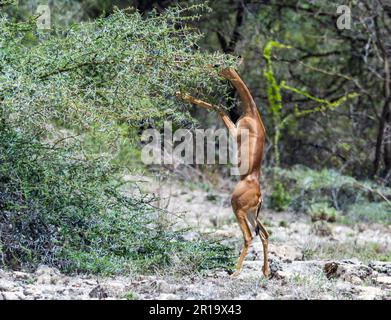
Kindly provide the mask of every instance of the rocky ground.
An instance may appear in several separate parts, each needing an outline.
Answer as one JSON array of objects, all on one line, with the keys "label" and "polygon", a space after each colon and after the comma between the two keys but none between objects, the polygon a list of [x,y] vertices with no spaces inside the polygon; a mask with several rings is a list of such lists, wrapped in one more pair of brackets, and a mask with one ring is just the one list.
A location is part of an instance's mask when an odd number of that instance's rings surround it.
[{"label": "rocky ground", "polygon": [[[391,299],[391,264],[389,260],[391,247],[391,226],[360,224],[346,225],[320,222],[312,223],[307,215],[287,212],[279,213],[263,210],[263,220],[271,234],[270,243],[270,254],[271,278],[266,280],[262,275],[262,246],[259,239],[254,239],[242,272],[237,278],[231,278],[226,270],[216,270],[202,275],[196,274],[190,276],[158,275],[151,276],[131,275],[124,277],[103,278],[95,276],[65,275],[54,269],[41,265],[34,273],[0,270],[0,300],[19,299],[265,299]],[[167,208],[173,214],[163,217],[179,227],[192,226],[195,230],[221,239],[229,245],[234,246],[239,254],[242,243],[242,237],[229,204],[229,191],[223,188],[220,192],[188,187],[170,183],[161,184],[151,190],[147,179],[142,187],[158,194],[163,198],[157,205]],[[187,239],[192,239],[200,235],[193,231],[186,234]]]}]

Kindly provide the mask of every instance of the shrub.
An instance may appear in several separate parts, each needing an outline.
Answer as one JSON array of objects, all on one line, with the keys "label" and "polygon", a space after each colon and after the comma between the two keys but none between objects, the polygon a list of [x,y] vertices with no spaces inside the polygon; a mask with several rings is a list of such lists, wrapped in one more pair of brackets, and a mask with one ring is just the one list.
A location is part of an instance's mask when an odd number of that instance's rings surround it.
[{"label": "shrub", "polygon": [[[373,182],[367,181],[359,181],[352,177],[343,175],[335,170],[325,169],[317,171],[301,166],[296,166],[290,169],[276,169],[274,171],[281,184],[284,184],[287,193],[291,198],[290,206],[293,210],[308,212],[314,220],[323,219],[332,220],[338,216],[338,212],[346,218],[356,221],[361,220],[382,222],[386,223],[390,221],[391,213],[391,189]],[[272,192],[271,197],[275,197]]]},{"label": "shrub", "polygon": [[33,20],[21,23],[13,23],[1,11],[0,19],[0,263],[10,267],[33,266],[39,263],[53,265],[67,271],[86,271],[100,273],[117,273],[142,270],[146,272],[169,267],[177,255],[192,263],[192,271],[230,264],[230,250],[219,244],[204,240],[192,242],[182,240],[182,232],[162,227],[158,220],[158,211],[149,204],[152,199],[146,195],[131,198],[121,191],[121,177],[125,165],[135,169],[140,163],[127,160],[129,154],[137,154],[137,141],[129,141],[145,127],[159,127],[164,120],[172,120],[180,124],[192,122],[187,105],[177,100],[175,96],[176,91],[185,91],[217,103],[224,94],[228,86],[208,64],[235,65],[236,58],[216,53],[206,53],[196,49],[200,35],[184,23],[199,17],[191,9],[204,9],[203,4],[189,8],[168,9],[164,14],[153,13],[150,17],[142,17],[139,12],[119,11],[108,17],[89,22],[74,24],[65,30],[55,27],[49,32],[37,30]]},{"label": "shrub", "polygon": [[309,216],[310,214],[312,222],[323,220],[321,221],[334,222],[336,221],[339,214],[339,213],[336,209],[331,207],[326,203],[322,202],[323,203],[316,203],[310,206],[309,211]]},{"label": "shrub", "polygon": [[82,152],[76,143],[59,148],[50,147],[30,137],[22,136],[3,125],[0,129],[0,263],[15,268],[33,266],[39,263],[53,265],[65,271],[91,272],[108,274],[135,271],[151,272],[155,270],[168,268],[173,262],[173,256],[177,254],[192,260],[192,271],[230,265],[232,252],[222,245],[205,240],[191,242],[182,240],[182,232],[162,228],[157,222],[157,210],[149,205],[151,197],[133,198],[125,196],[121,191],[117,175],[118,169],[101,158],[91,159],[82,156]]},{"label": "shrub", "polygon": [[[53,26],[54,30],[50,33],[36,29],[35,23],[13,24],[4,16],[0,14],[0,79],[2,85],[0,89],[0,99],[4,115],[7,120],[12,116],[12,124],[21,129],[38,132],[48,132],[48,124],[53,124],[80,132],[98,126],[100,130],[110,131],[113,126],[125,124],[138,130],[147,127],[160,127],[164,120],[172,120],[179,125],[190,124],[194,122],[189,112],[190,106],[176,98],[176,92],[183,91],[217,104],[225,94],[229,86],[210,65],[235,66],[237,58],[217,53],[202,52],[196,48],[201,36],[185,23],[199,18],[197,12],[204,9],[203,4],[191,7],[170,9],[161,14],[154,12],[148,17],[143,17],[139,12],[117,11],[108,17],[88,22],[75,24],[64,30]],[[24,41],[27,33],[35,40],[27,45]]]},{"label": "shrub", "polygon": [[391,224],[391,211],[390,207],[387,203],[383,202],[375,202],[361,201],[350,205],[347,209],[347,219],[354,222],[358,221],[373,222],[378,222],[387,224]]},{"label": "shrub", "polygon": [[289,206],[291,202],[291,197],[284,187],[282,183],[280,182],[276,182],[273,186],[273,190],[270,196],[270,207],[278,211],[282,211],[286,210]]}]

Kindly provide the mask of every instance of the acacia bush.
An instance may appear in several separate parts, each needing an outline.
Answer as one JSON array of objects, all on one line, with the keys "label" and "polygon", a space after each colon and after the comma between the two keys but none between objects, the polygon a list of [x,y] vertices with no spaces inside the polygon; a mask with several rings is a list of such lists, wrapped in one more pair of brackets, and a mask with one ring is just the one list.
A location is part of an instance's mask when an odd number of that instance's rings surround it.
[{"label": "acacia bush", "polygon": [[47,131],[47,124],[52,123],[74,129],[85,129],[94,126],[100,125],[102,130],[109,130],[116,124],[125,123],[132,127],[157,126],[163,120],[172,120],[182,125],[193,121],[189,113],[189,106],[175,98],[176,91],[185,91],[217,103],[223,98],[228,86],[227,82],[222,80],[210,65],[235,65],[236,58],[226,55],[202,52],[196,49],[201,35],[184,24],[187,20],[198,19],[193,15],[186,15],[190,9],[171,9],[160,15],[154,14],[145,19],[137,12],[118,11],[106,18],[77,24],[66,30],[55,29],[49,33],[37,30],[31,31],[32,24],[13,25],[4,17],[0,21],[1,33],[1,78],[3,84],[0,90],[5,117],[12,115],[12,124],[22,128]]},{"label": "acacia bush", "polygon": [[[217,102],[226,90],[226,85],[209,64],[234,65],[235,58],[219,54],[208,54],[197,49],[197,42],[201,35],[186,26],[185,21],[198,18],[191,10],[205,8],[198,6],[188,9],[172,9],[163,14],[155,13],[145,19],[138,12],[118,11],[106,18],[73,25],[66,30],[54,27],[50,32],[37,30],[33,21],[14,23],[4,13],[0,15],[0,265],[18,268],[44,263],[56,266],[65,271],[85,271],[111,274],[132,271],[164,269],[181,259],[194,271],[230,264],[232,254],[228,248],[207,240],[185,241],[182,235],[184,231],[175,231],[158,223],[158,211],[150,203],[153,199],[147,195],[137,197],[126,195],[120,176],[124,173],[123,163],[134,164],[123,159],[124,143],[116,143],[117,136],[126,137],[133,148],[125,150],[128,155],[138,143],[129,137],[144,127],[159,127],[163,120],[171,119],[178,124],[188,124],[193,122],[187,106],[174,98],[177,90],[185,90]],[[106,146],[100,149],[95,138]]]},{"label": "acacia bush", "polygon": [[49,148],[32,137],[23,136],[2,126],[0,132],[0,264],[16,268],[32,266],[41,263],[57,266],[65,271],[99,272],[108,274],[135,271],[147,272],[167,268],[174,262],[173,257],[178,256],[193,262],[193,271],[211,268],[230,263],[233,254],[228,248],[206,240],[184,241],[182,235],[185,230],[177,231],[162,228],[157,219],[159,211],[150,205],[151,198],[147,196],[136,199],[125,196],[122,192],[116,174],[122,171],[99,158],[91,159],[80,158],[80,145],[73,143],[63,148]]}]

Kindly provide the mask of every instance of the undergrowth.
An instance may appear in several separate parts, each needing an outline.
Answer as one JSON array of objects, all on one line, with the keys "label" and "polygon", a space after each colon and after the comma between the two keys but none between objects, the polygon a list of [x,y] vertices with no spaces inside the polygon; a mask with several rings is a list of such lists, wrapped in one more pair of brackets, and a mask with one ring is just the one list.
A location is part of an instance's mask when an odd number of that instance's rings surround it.
[{"label": "undergrowth", "polygon": [[193,272],[230,264],[232,253],[224,246],[207,240],[185,241],[182,236],[184,231],[174,231],[157,224],[156,218],[158,210],[150,205],[151,197],[144,196],[140,198],[128,197],[121,192],[121,185],[117,181],[117,169],[102,158],[88,158],[81,155],[80,145],[73,143],[67,147],[55,148],[21,135],[3,126],[0,129],[0,265],[13,268],[30,267],[43,263],[57,267],[64,271],[115,274],[131,272],[151,272],[172,267],[174,255],[181,256],[188,269],[190,264]]}]

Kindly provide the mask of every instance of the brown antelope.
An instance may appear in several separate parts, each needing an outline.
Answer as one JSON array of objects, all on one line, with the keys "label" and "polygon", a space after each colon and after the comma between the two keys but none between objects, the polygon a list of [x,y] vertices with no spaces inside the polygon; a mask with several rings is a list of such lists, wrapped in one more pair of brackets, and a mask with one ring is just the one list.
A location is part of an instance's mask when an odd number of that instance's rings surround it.
[{"label": "brown antelope", "polygon": [[[240,181],[236,186],[232,194],[231,201],[232,207],[237,219],[244,238],[244,247],[241,253],[236,269],[232,276],[238,275],[242,268],[243,262],[253,238],[250,226],[250,224],[255,234],[260,236],[263,246],[264,261],[263,268],[263,273],[266,277],[269,275],[268,256],[268,242],[269,234],[260,220],[259,214],[262,203],[262,199],[260,181],[260,176],[261,164],[263,156],[266,132],[260,115],[253,98],[249,90],[236,71],[232,68],[227,68],[220,71],[220,75],[225,79],[229,80],[238,93],[242,104],[242,114],[236,124],[231,121],[227,113],[220,107],[203,101],[181,92],[177,93],[178,98],[204,108],[217,111],[221,117],[231,136],[237,141],[238,149],[238,158],[240,162],[247,161],[248,166],[245,172],[240,172]],[[246,140],[247,146],[245,153],[241,147],[243,143],[240,132],[245,130],[249,133]]]}]

